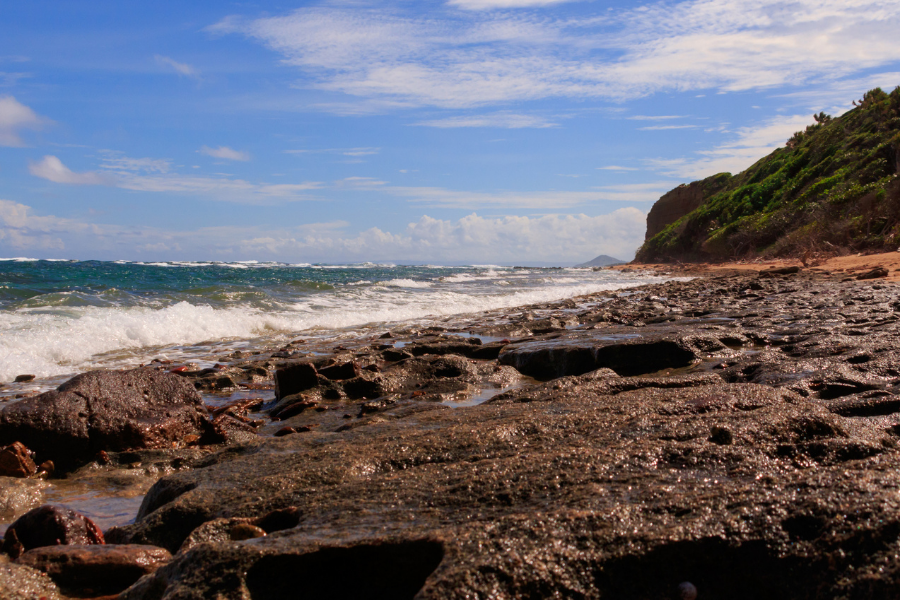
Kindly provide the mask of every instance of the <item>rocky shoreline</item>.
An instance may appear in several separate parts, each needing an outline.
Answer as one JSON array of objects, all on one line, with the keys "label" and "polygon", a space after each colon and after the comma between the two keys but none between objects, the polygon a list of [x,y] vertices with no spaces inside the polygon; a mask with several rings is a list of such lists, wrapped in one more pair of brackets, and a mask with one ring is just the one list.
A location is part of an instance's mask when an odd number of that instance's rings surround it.
[{"label": "rocky shoreline", "polygon": [[[859,280],[846,274],[784,267],[757,273],[728,272],[479,316],[458,330],[395,331],[312,351],[300,340],[259,356],[238,354],[209,369],[158,363],[139,370],[80,376],[49,395],[68,398],[69,441],[50,443],[54,420],[34,411],[48,409],[38,396],[0,409],[0,446],[23,441],[48,477],[101,481],[146,492],[134,523],[107,529],[98,542],[28,547],[20,542],[38,525],[11,525],[4,546],[12,562],[0,565],[0,590],[30,580],[48,598],[55,586],[74,598],[116,593],[123,599],[324,597],[345,598],[895,598],[900,592],[900,284],[880,278]],[[43,480],[3,478],[0,484],[0,510],[10,521],[42,502]],[[129,571],[128,589],[107,590],[70,575],[75,565],[131,564],[129,560],[153,566]],[[197,393],[236,389],[244,395],[208,408]],[[130,397],[128,414],[101,418],[104,401]],[[28,420],[46,427],[24,440]],[[27,591],[0,597],[29,597]]]}]

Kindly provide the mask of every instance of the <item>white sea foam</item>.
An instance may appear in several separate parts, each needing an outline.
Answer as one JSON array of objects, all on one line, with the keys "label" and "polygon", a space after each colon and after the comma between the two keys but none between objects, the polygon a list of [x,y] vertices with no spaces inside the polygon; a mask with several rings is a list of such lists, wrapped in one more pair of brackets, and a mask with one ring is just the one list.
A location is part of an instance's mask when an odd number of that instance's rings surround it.
[{"label": "white sea foam", "polygon": [[434,283],[423,281],[419,281],[408,279],[393,279],[377,284],[389,287],[412,288],[424,289],[432,287]]},{"label": "white sea foam", "polygon": [[8,381],[21,373],[33,373],[39,377],[79,372],[93,367],[136,363],[148,359],[165,347],[168,354],[172,347],[202,344],[227,339],[247,339],[272,335],[294,335],[304,331],[324,335],[339,335],[347,329],[396,322],[426,320],[450,315],[500,309],[561,299],[606,290],[625,288],[662,280],[658,277],[634,276],[614,279],[592,278],[588,279],[566,278],[541,285],[533,278],[529,287],[503,285],[498,280],[471,290],[452,284],[396,279],[381,285],[342,286],[331,292],[280,304],[266,310],[244,306],[221,308],[180,302],[176,304],[131,307],[65,306],[0,311],[0,381]]}]

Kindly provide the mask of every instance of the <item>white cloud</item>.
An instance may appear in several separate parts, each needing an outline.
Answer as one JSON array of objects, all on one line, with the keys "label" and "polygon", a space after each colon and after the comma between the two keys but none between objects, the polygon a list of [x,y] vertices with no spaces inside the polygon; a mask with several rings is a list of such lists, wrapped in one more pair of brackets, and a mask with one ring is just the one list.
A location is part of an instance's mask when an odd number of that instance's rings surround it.
[{"label": "white cloud", "polygon": [[684,118],[684,116],[674,115],[661,115],[657,116],[645,115],[636,115],[627,117],[625,117],[629,120],[638,120],[649,121],[668,120]]},{"label": "white cloud", "polygon": [[689,129],[693,129],[699,127],[696,125],[659,125],[655,126],[651,126],[641,127],[637,129],[644,131],[651,131],[672,130]]},{"label": "white cloud", "polygon": [[441,263],[456,262],[483,262],[488,256],[492,262],[561,261],[577,262],[601,253],[629,259],[643,240],[646,213],[633,208],[623,208],[601,216],[568,215],[482,217],[474,213],[455,221],[437,219],[424,215],[397,233],[374,228],[356,233],[346,233],[346,222],[318,223],[295,227],[213,227],[182,231],[136,226],[125,227],[36,214],[26,205],[0,199],[0,253],[29,249],[64,250],[67,256],[91,255],[108,258],[195,259],[243,259],[300,261],[423,260]]},{"label": "white cloud", "polygon": [[98,173],[94,172],[75,173],[63,164],[56,156],[46,154],[41,161],[29,163],[29,172],[33,175],[57,183],[75,185],[106,185],[112,183],[109,179]]},{"label": "white cloud", "polygon": [[615,165],[609,165],[607,166],[597,167],[598,170],[619,171],[636,171],[640,169],[632,167],[627,167]]},{"label": "white cloud", "polygon": [[[383,106],[431,106],[459,108],[557,97],[627,99],[665,91],[713,90],[732,91],[800,85],[824,90],[847,76],[897,63],[896,32],[900,22],[900,3],[889,0],[686,0],[676,3],[662,2],[616,11],[605,11],[578,18],[557,18],[532,12],[434,13],[424,17],[407,15],[397,9],[330,7],[304,8],[286,15],[247,20],[229,18],[209,28],[218,33],[238,32],[261,41],[303,72],[304,86],[347,94],[361,99],[355,106],[379,103]],[[457,4],[496,6],[504,0],[458,0]],[[529,0],[508,0],[521,7]]]},{"label": "white cloud", "polygon": [[134,191],[184,194],[205,196],[215,200],[251,204],[265,204],[277,200],[310,200],[315,199],[304,193],[323,187],[320,182],[305,182],[294,184],[276,184],[256,183],[225,176],[215,177],[187,176],[169,172],[170,164],[168,160],[147,158],[137,159],[120,156],[104,157],[101,167],[105,169],[102,173],[94,172],[74,173],[55,156],[47,155],[39,162],[28,165],[31,174],[57,183],[77,185],[107,185]]},{"label": "white cloud", "polygon": [[20,103],[13,96],[5,95],[0,97],[0,146],[19,147],[25,145],[18,133],[19,129],[38,129],[51,121],[36,114],[32,109]]},{"label": "white cloud", "polygon": [[155,59],[158,64],[169,67],[182,76],[195,77],[199,77],[199,71],[195,68],[185,63],[180,63],[169,57],[160,55],[155,55]]},{"label": "white cloud", "polygon": [[586,191],[486,192],[461,191],[435,187],[414,187],[388,186],[381,189],[395,196],[402,197],[415,204],[446,208],[479,209],[489,207],[520,208],[554,210],[583,206],[602,201],[625,202],[655,202],[659,196],[674,187],[671,180],[651,183],[605,186]]},{"label": "white cloud", "polygon": [[448,0],[448,5],[468,10],[483,10],[504,9],[523,8],[559,4],[574,1],[572,0]]},{"label": "white cloud", "polygon": [[171,167],[171,161],[166,159],[138,158],[131,158],[115,154],[103,158],[101,168],[119,171],[134,172],[166,173],[170,171]]},{"label": "white cloud", "polygon": [[341,153],[347,156],[351,156],[355,157],[362,156],[374,155],[380,153],[380,148],[374,147],[362,147],[358,148],[353,148],[345,150]]},{"label": "white cloud", "polygon": [[802,130],[814,121],[811,116],[794,115],[775,118],[753,127],[739,128],[735,138],[710,150],[699,152],[700,158],[661,159],[649,161],[652,165],[668,175],[698,179],[723,172],[738,173],[749,167],[758,160],[785,144],[794,132]]},{"label": "white cloud", "polygon": [[221,146],[217,148],[211,148],[205,145],[197,152],[216,158],[237,161],[249,161],[250,157],[249,153],[242,151],[238,151],[226,146]]},{"label": "white cloud", "polygon": [[440,128],[505,128],[509,129],[530,128],[547,128],[554,127],[558,125],[539,116],[501,112],[492,114],[450,117],[438,119],[419,121],[416,125]]}]

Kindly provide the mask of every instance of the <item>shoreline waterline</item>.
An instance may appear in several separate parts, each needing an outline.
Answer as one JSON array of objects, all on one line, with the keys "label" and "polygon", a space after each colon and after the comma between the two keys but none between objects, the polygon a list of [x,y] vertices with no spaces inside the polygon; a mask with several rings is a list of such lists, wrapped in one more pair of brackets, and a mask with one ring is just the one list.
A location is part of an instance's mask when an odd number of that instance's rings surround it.
[{"label": "shoreline waterline", "polygon": [[260,351],[301,336],[322,342],[362,337],[390,327],[462,327],[473,315],[653,283],[668,279],[649,271],[626,273],[616,271],[566,268],[403,266],[371,263],[345,266],[295,265],[251,262],[235,263],[143,263],[6,259],[0,262],[0,384],[0,396],[20,391],[8,385],[18,375],[28,373],[48,382],[42,388],[62,377],[97,368],[122,368],[135,366],[161,356],[174,361],[201,361],[227,350]]}]

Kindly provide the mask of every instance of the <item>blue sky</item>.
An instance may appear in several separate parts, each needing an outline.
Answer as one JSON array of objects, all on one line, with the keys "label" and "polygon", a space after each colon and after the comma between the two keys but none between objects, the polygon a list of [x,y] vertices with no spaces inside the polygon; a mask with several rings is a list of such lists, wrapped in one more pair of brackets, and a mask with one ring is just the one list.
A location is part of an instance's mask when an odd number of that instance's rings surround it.
[{"label": "blue sky", "polygon": [[646,212],[661,194],[679,184],[722,171],[739,172],[781,144],[820,110],[839,115],[868,89],[900,85],[900,2],[865,0],[705,0],[635,3],[594,0],[496,0],[276,2],[0,2],[0,257],[148,260],[278,260],[288,262],[380,261],[478,264],[575,263],[602,253],[630,260],[644,237]]}]

